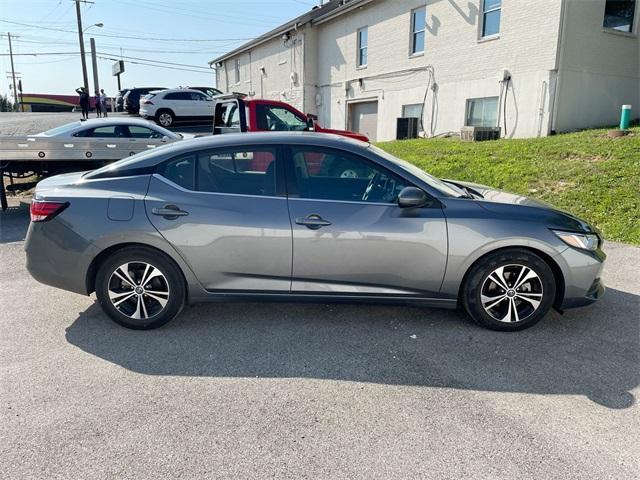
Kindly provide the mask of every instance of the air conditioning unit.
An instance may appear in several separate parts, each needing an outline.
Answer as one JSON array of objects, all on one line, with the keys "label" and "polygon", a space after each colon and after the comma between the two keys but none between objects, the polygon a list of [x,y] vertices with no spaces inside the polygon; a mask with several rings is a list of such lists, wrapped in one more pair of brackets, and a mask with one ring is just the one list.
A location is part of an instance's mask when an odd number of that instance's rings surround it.
[{"label": "air conditioning unit", "polygon": [[488,127],[468,126],[464,126],[461,130],[461,139],[464,141],[477,141],[496,140],[501,137],[501,127]]},{"label": "air conditioning unit", "polygon": [[397,119],[397,134],[396,139],[401,140],[410,139],[418,137],[418,129],[419,119],[414,117],[401,117]]}]

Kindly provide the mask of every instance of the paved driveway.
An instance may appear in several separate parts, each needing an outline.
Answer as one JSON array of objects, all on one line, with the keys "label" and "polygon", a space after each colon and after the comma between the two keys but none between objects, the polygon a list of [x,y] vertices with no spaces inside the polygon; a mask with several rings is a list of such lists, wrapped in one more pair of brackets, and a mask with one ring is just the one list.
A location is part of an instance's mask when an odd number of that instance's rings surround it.
[{"label": "paved driveway", "polygon": [[23,237],[28,223],[26,210],[13,207],[0,218],[0,478],[84,479],[233,478],[400,478],[637,478],[640,471],[639,358],[640,336],[640,249],[609,243],[609,260],[604,273],[610,290],[600,304],[561,315],[554,313],[533,329],[506,335],[476,328],[457,312],[402,307],[271,304],[211,304],[188,308],[176,322],[152,332],[135,332],[118,327],[102,315],[94,300],[37,284],[24,269]]}]

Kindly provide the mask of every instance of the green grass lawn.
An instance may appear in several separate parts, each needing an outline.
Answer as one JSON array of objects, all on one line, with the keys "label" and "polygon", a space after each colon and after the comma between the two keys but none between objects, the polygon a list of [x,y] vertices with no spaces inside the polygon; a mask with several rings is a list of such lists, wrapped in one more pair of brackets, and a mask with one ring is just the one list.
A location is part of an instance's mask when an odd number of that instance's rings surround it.
[{"label": "green grass lawn", "polygon": [[591,130],[542,138],[502,140],[475,143],[443,138],[387,142],[378,145],[396,156],[411,162],[438,177],[476,182],[507,191],[522,194],[543,200],[572,213],[596,225],[603,233],[606,239],[640,245],[640,127],[635,127],[628,136],[614,139],[608,138],[605,130]]}]

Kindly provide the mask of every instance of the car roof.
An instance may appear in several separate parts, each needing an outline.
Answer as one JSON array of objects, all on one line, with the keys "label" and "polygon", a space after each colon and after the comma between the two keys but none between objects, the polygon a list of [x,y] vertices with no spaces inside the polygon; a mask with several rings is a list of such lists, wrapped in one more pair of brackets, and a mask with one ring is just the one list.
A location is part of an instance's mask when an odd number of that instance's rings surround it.
[{"label": "car roof", "polygon": [[256,132],[254,133],[238,133],[201,137],[183,140],[152,149],[124,159],[88,173],[85,178],[100,178],[108,172],[125,171],[133,168],[137,170],[155,166],[170,158],[180,155],[211,148],[266,146],[296,145],[343,149],[355,153],[362,153],[371,144],[334,134],[310,132]]},{"label": "car roof", "polygon": [[104,125],[128,125],[143,126],[152,127],[157,129],[159,127],[154,123],[146,119],[108,117],[106,118],[94,118],[79,122],[73,122],[80,126],[84,128],[92,127],[96,127]]},{"label": "car roof", "polygon": [[169,89],[164,89],[163,88],[162,93],[185,92],[202,93],[201,91],[194,88],[173,88]]}]

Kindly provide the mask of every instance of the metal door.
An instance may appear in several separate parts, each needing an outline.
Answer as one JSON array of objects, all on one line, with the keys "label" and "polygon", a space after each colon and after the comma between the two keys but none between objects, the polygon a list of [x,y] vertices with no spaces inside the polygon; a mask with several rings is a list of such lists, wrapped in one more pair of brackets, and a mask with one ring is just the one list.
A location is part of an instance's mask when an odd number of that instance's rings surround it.
[{"label": "metal door", "polygon": [[350,130],[353,131],[364,134],[374,143],[377,139],[378,111],[378,101],[372,101],[370,102],[363,102],[353,103],[349,105]]}]

